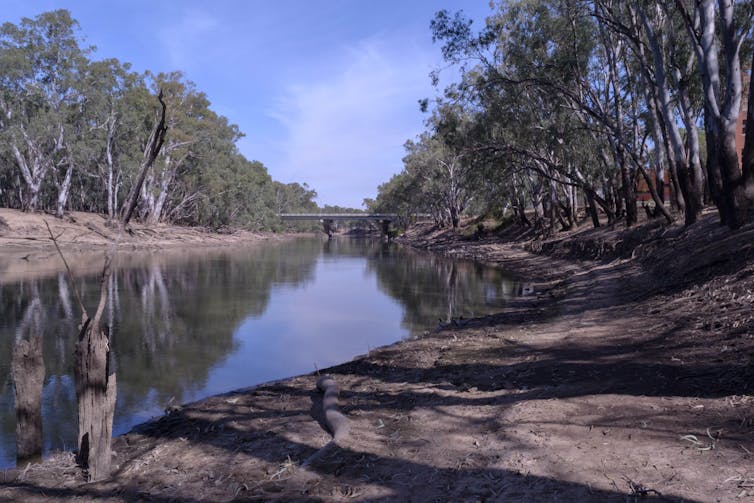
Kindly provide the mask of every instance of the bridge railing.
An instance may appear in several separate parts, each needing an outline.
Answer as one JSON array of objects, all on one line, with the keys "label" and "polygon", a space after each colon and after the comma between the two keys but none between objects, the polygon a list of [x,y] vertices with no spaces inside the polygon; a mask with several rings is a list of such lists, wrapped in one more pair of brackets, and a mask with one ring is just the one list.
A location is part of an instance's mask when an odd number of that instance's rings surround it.
[{"label": "bridge railing", "polygon": [[279,215],[282,220],[287,221],[323,220],[359,220],[382,221],[392,221],[397,219],[399,215],[393,214],[372,214],[364,213],[342,214],[312,213],[283,213]]}]

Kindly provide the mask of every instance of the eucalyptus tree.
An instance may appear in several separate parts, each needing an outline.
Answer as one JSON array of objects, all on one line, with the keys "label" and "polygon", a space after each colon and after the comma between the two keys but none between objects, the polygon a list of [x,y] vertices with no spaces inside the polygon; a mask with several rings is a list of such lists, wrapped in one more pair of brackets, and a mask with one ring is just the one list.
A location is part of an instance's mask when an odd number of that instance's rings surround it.
[{"label": "eucalyptus tree", "polygon": [[398,226],[405,228],[411,223],[413,216],[417,213],[429,213],[429,206],[423,197],[419,179],[410,175],[404,168],[402,171],[392,176],[389,180],[378,187],[378,194],[375,200],[365,199],[364,205],[370,213],[396,213],[399,217]]},{"label": "eucalyptus tree", "polygon": [[204,120],[207,115],[215,116],[209,109],[209,102],[204,94],[198,91],[193,83],[185,80],[179,71],[166,74],[160,73],[152,77],[152,86],[163,94],[167,110],[165,124],[167,131],[164,143],[152,170],[148,172],[141,190],[140,214],[143,220],[153,224],[162,221],[176,182],[190,169],[190,165],[196,156],[196,149],[208,138],[202,134],[206,123],[211,121],[213,117]]},{"label": "eucalyptus tree", "polygon": [[[741,162],[742,162],[742,169],[746,193],[749,200],[754,201],[754,127],[748,126],[746,133]],[[747,125],[754,125],[754,88],[750,81],[749,85],[748,106],[746,115]],[[749,68],[754,70],[754,48],[751,50],[752,58]]]},{"label": "eucalyptus tree", "polygon": [[143,144],[148,137],[152,126],[146,119],[154,116],[155,108],[154,98],[146,87],[143,76],[131,71],[129,63],[122,63],[116,59],[92,62],[88,65],[83,84],[86,94],[86,115],[89,126],[87,134],[77,145],[77,153],[83,168],[80,173],[77,207],[88,211],[105,212],[110,220],[116,219],[124,201],[129,181],[134,179],[142,156]]},{"label": "eucalyptus tree", "polygon": [[[555,153],[549,132],[550,109],[537,97],[532,96],[532,92],[536,95],[536,89],[523,87],[507,89],[497,87],[494,92],[486,95],[486,101],[482,101],[487,111],[477,118],[481,131],[476,137],[478,151],[487,155],[492,172],[485,168],[478,169],[486,178],[501,179],[510,186],[512,192],[502,192],[507,197],[513,197],[512,204],[518,215],[522,216],[527,204],[523,199],[527,199],[534,212],[534,226],[538,228],[546,227],[545,218],[547,212],[552,218],[551,197],[556,192],[550,190],[556,178],[553,174],[552,163]],[[514,124],[528,124],[528,127],[509,127]],[[543,122],[543,115],[549,116]],[[528,219],[521,220],[528,225]]]},{"label": "eucalyptus tree", "polygon": [[36,209],[45,190],[49,191],[48,199],[55,201],[56,213],[61,216],[67,200],[75,165],[72,143],[84,127],[82,109],[84,97],[78,85],[80,76],[86,64],[86,54],[90,51],[80,48],[77,35],[78,25],[67,10],[58,10],[41,14],[32,19],[24,17],[18,25],[6,23],[0,28],[0,122],[4,146],[9,149],[22,180],[20,190],[22,208],[27,211]]},{"label": "eucalyptus tree", "polygon": [[405,144],[407,153],[403,160],[408,176],[418,181],[422,201],[439,224],[450,224],[454,228],[458,227],[461,215],[472,197],[472,192],[468,184],[468,164],[466,153],[454,146],[437,134],[423,133],[416,142],[410,141]]},{"label": "eucalyptus tree", "polygon": [[158,113],[155,123],[152,127],[145,145],[143,149],[142,159],[139,168],[122,208],[119,220],[119,226],[124,227],[128,224],[141,200],[140,198],[147,176],[151,174],[151,169],[165,142],[165,137],[167,132],[166,117],[167,106],[164,99],[161,89],[158,95],[158,99],[161,109]]},{"label": "eucalyptus tree", "polygon": [[285,184],[281,182],[273,182],[273,189],[276,213],[298,212],[317,211],[317,205],[315,201],[317,194],[315,190],[311,189],[307,183],[300,184],[295,182]]},{"label": "eucalyptus tree", "polygon": [[[639,175],[646,180],[658,211],[670,222],[671,218],[645,169],[649,151],[644,133],[646,129],[645,108],[638,102],[642,88],[637,82],[637,69],[625,33],[604,19],[621,4],[610,0],[591,2],[572,0],[541,0],[534,2],[501,2],[483,30],[475,35],[471,33],[470,22],[457,15],[451,18],[446,11],[438,12],[432,24],[434,39],[444,41],[443,53],[450,62],[475,60],[474,68],[461,67],[466,94],[491,116],[499,115],[496,137],[486,137],[487,146],[515,159],[525,175],[535,211],[535,218],[539,218],[540,190],[548,191],[550,219],[560,219],[555,210],[564,202],[575,201],[574,188],[583,190],[591,210],[597,202],[604,210],[610,222],[624,214],[627,226],[637,222],[636,181]],[[580,161],[587,146],[594,163],[587,165]],[[565,215],[575,213],[565,205]],[[593,223],[598,224],[596,216],[592,214]]]},{"label": "eucalyptus tree", "polygon": [[[593,202],[596,195],[606,207],[608,199],[598,196],[591,171],[568,161],[569,150],[584,144],[569,141],[575,125],[582,121],[582,132],[591,131],[594,137],[588,144],[595,146],[605,139],[605,128],[600,124],[585,123],[592,117],[584,111],[586,98],[580,88],[582,68],[586,68],[593,51],[593,28],[581,18],[560,16],[552,2],[517,2],[500,4],[497,12],[489,18],[485,29],[477,35],[471,35],[469,22],[458,15],[452,18],[444,11],[439,12],[432,24],[435,39],[444,41],[443,52],[449,61],[459,61],[471,57],[477,64],[471,69],[464,68],[463,88],[465,95],[481,109],[487,133],[477,137],[477,149],[495,152],[498,158],[505,156],[505,166],[512,172],[508,177],[513,184],[512,196],[517,206],[521,206],[517,186],[530,197],[537,225],[542,224],[546,207],[551,221],[561,220],[560,209],[564,209],[568,221],[564,227],[572,225],[577,200],[574,187],[583,188]],[[610,179],[601,184],[600,190],[613,188],[612,173],[608,173]],[[607,207],[608,215],[614,215],[617,211]]]},{"label": "eucalyptus tree", "polygon": [[[318,207],[315,201],[317,196],[317,192],[309,187],[307,183],[300,184],[296,182],[286,184],[278,181],[272,181],[272,205],[275,215],[279,215],[283,213],[314,213],[318,212]],[[307,222],[291,222],[283,223],[277,218],[277,225],[273,226],[276,230],[283,229],[306,231],[314,231],[321,229],[321,225],[317,223]]]},{"label": "eucalyptus tree", "polygon": [[[423,173],[426,187],[433,193],[433,200],[454,228],[458,227],[461,214],[472,200],[474,195],[474,188],[472,183],[473,159],[471,148],[473,146],[474,126],[473,116],[462,107],[456,104],[439,102],[432,116],[427,122],[433,135],[420,137],[420,142],[426,149],[422,159],[417,159],[422,166],[417,166]],[[404,161],[413,162],[411,151]]]},{"label": "eucalyptus tree", "polygon": [[171,207],[168,217],[170,221],[182,224],[202,226],[217,229],[234,225],[257,230],[274,228],[278,220],[273,210],[273,181],[263,164],[257,161],[249,161],[238,153],[225,148],[213,150],[211,158],[197,165],[190,175],[183,178],[179,184],[180,197],[175,199],[178,203]]},{"label": "eucalyptus tree", "polygon": [[676,0],[672,7],[679,12],[684,22],[688,36],[696,56],[704,94],[705,128],[707,140],[707,169],[709,176],[709,188],[718,208],[721,221],[732,229],[737,229],[749,221],[748,210],[750,203],[746,196],[743,173],[740,166],[736,146],[736,131],[742,96],[742,82],[740,54],[743,43],[752,37],[752,19],[754,7],[751,2],[735,2],[731,0],[698,0],[688,1]]},{"label": "eucalyptus tree", "polygon": [[[457,15],[452,18],[444,11],[439,12],[432,24],[435,39],[444,41],[443,52],[448,61],[460,61],[471,57],[477,64],[472,68],[462,68],[464,75],[462,87],[466,96],[481,109],[480,119],[486,126],[486,133],[477,136],[477,149],[493,152],[498,159],[505,157],[505,163],[491,163],[505,166],[511,172],[506,176],[512,185],[511,195],[516,206],[522,206],[519,191],[528,194],[534,209],[535,225],[542,225],[546,209],[551,222],[567,217],[564,227],[573,225],[577,198],[574,187],[578,187],[589,193],[591,202],[596,196],[607,207],[607,199],[597,195],[591,171],[570,162],[569,150],[585,144],[574,141],[579,132],[570,137],[575,124],[591,117],[583,111],[585,98],[579,87],[582,68],[586,68],[593,51],[593,28],[581,18],[561,16],[553,2],[516,2],[500,4],[496,13],[488,19],[486,28],[476,35],[471,35],[470,22]],[[582,124],[596,136],[587,144],[596,145],[605,137],[601,124]],[[599,190],[615,186],[609,179]],[[607,208],[608,215],[614,215],[617,211]],[[522,210],[518,214],[526,221]]]},{"label": "eucalyptus tree", "polygon": [[[604,31],[608,30],[624,41],[631,54],[624,59],[627,77],[625,85],[630,91],[628,100],[633,116],[634,145],[639,136],[651,137],[654,144],[654,154],[651,158],[658,183],[663,179],[664,167],[668,167],[674,190],[674,202],[678,208],[685,211],[686,225],[694,223],[702,207],[703,175],[699,155],[700,144],[696,126],[699,107],[692,101],[693,81],[690,77],[693,70],[693,61],[679,26],[678,20],[654,3],[635,2],[631,3],[598,0],[594,2],[593,15]],[[632,149],[642,160],[647,152],[643,139],[640,147]],[[679,124],[685,125],[686,139],[684,139]],[[656,206],[660,210],[664,207],[661,197]],[[639,162],[638,170],[643,169],[643,162]],[[647,180],[648,187],[652,188],[651,181]]]}]

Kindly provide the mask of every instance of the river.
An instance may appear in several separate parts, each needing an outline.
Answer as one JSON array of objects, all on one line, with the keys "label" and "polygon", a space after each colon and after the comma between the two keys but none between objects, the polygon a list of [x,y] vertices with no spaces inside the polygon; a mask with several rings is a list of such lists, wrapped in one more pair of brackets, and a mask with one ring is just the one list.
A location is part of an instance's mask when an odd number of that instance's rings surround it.
[{"label": "river", "polygon": [[[527,292],[526,285],[512,280],[504,271],[469,262],[456,261],[372,240],[301,238],[287,241],[256,244],[244,248],[131,254],[118,257],[108,286],[109,296],[103,319],[111,335],[112,363],[117,373],[117,400],[113,431],[117,435],[164,412],[165,406],[192,401],[214,394],[312,371],[349,360],[376,347],[421,334],[453,319],[484,315],[499,311],[507,299]],[[76,407],[72,371],[74,347],[81,317],[74,290],[79,291],[90,313],[95,310],[100,288],[96,262],[74,268],[75,285],[71,285],[62,272],[10,279],[0,283],[0,469],[16,465],[16,417],[12,363],[27,342],[36,340],[44,376],[41,400],[43,452],[76,447]]]}]

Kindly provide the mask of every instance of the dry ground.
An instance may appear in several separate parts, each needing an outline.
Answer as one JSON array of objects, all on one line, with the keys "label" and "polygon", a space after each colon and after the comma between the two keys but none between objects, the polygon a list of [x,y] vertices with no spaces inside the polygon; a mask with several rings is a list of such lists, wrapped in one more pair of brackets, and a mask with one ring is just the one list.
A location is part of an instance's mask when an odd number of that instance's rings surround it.
[{"label": "dry ground", "polygon": [[[510,241],[512,234],[466,239],[452,232],[421,228],[403,238],[407,243],[451,255],[471,257],[511,269],[526,277],[539,279],[536,297],[513,300],[503,312],[483,319],[462,320],[420,339],[404,341],[327,370],[341,386],[340,407],[350,421],[351,435],[306,465],[301,465],[329,441],[313,374],[191,403],[114,440],[116,470],[111,480],[86,485],[70,454],[61,454],[41,465],[0,473],[0,500],[45,502],[61,500],[146,501],[614,501],[754,501],[754,259],[754,227],[733,234],[717,226],[711,214],[690,229],[647,224],[635,230],[600,229],[546,241]],[[578,257],[599,257],[593,261],[573,260]]]}]

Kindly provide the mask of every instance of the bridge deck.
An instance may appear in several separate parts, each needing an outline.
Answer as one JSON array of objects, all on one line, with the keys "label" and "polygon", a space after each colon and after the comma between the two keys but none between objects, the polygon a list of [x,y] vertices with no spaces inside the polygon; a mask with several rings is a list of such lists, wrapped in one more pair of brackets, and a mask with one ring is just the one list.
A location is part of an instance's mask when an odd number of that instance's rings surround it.
[{"label": "bridge deck", "polygon": [[287,221],[325,220],[339,221],[340,220],[358,220],[381,221],[391,221],[397,219],[398,216],[394,214],[332,214],[310,213],[286,213],[284,214],[280,214],[281,219]]}]

